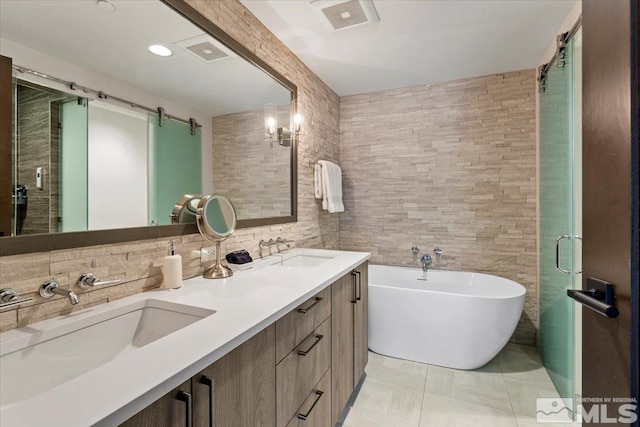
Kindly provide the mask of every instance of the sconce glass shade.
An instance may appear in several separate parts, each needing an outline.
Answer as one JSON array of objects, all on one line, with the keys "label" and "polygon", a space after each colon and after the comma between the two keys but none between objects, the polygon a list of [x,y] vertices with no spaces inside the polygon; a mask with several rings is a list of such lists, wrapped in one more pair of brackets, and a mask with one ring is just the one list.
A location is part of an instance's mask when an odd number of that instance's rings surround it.
[{"label": "sconce glass shade", "polygon": [[277,105],[269,103],[264,105],[265,127],[265,140],[269,141],[273,141],[276,137],[277,127]]}]

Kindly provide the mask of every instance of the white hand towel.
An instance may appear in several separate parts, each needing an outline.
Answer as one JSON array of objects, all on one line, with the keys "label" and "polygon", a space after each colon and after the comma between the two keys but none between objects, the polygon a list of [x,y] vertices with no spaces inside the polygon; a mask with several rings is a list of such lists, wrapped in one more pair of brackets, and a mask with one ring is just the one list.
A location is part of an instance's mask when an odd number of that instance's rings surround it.
[{"label": "white hand towel", "polygon": [[314,188],[315,198],[318,199],[322,199],[323,197],[323,193],[322,188],[323,190],[322,174],[321,167],[318,163],[314,167]]},{"label": "white hand towel", "polygon": [[323,187],[323,209],[327,209],[329,213],[341,212],[345,211],[342,199],[342,185],[341,170],[338,165],[329,161],[322,160],[317,163],[321,164]]}]

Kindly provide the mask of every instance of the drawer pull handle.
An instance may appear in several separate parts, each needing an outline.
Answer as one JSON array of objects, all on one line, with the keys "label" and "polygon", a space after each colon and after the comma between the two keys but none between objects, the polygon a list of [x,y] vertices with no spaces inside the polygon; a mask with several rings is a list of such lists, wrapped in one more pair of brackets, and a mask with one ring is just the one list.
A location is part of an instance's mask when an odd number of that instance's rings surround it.
[{"label": "drawer pull handle", "polygon": [[312,345],[306,350],[300,350],[298,351],[298,355],[303,356],[305,356],[322,340],[323,336],[324,335],[316,334],[315,337],[316,339]]},{"label": "drawer pull handle", "polygon": [[174,398],[186,404],[186,408],[185,427],[193,427],[192,416],[192,398],[191,394],[183,391],[179,390]]},{"label": "drawer pull handle", "polygon": [[303,420],[303,421],[307,419],[319,401],[323,394],[323,392],[319,390],[316,390],[315,393],[317,396],[314,402],[306,414],[299,413],[298,416],[297,414],[298,419]]},{"label": "drawer pull handle", "polygon": [[357,278],[356,280],[357,273],[354,269],[351,273],[351,275],[353,278],[353,286],[352,291],[353,299],[352,297],[351,303],[356,304],[358,299],[357,298]]},{"label": "drawer pull handle", "polygon": [[214,423],[213,422],[213,400],[214,396],[213,389],[213,379],[205,375],[202,375],[199,380],[199,383],[208,387],[209,391],[209,427],[213,427]]},{"label": "drawer pull handle", "polygon": [[358,290],[356,294],[356,300],[359,301],[361,300],[362,296],[362,283],[361,272],[357,270],[355,272],[357,276],[357,282]]},{"label": "drawer pull handle", "polygon": [[321,297],[315,297],[315,301],[307,307],[305,308],[298,308],[297,311],[299,313],[305,314],[312,308],[321,301],[324,299]]}]

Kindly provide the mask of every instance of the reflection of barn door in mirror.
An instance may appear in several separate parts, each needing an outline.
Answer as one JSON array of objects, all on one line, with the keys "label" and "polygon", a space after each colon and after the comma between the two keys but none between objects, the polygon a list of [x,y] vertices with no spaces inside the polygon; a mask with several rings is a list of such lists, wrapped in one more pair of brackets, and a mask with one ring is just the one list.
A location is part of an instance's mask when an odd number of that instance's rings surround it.
[{"label": "reflection of barn door in mirror", "polygon": [[88,185],[88,230],[111,229],[133,227],[147,226],[147,172],[148,142],[147,115],[133,110],[93,99],[89,104]]},{"label": "reflection of barn door in mirror", "polygon": [[61,104],[60,109],[60,216],[60,231],[86,231],[88,224],[87,201],[87,150],[88,132],[86,99],[78,99]]},{"label": "reflection of barn door in mirror", "polygon": [[191,126],[165,118],[160,127],[158,115],[149,114],[149,224],[157,224],[161,225],[170,224],[170,215],[175,204],[184,194],[198,194],[202,192],[202,162],[201,131],[197,127],[195,135],[191,135]]},{"label": "reflection of barn door in mirror", "polygon": [[12,161],[11,157],[12,143],[12,96],[13,92],[12,79],[12,61],[10,57],[0,56],[0,236],[11,236],[12,214],[12,172]]}]

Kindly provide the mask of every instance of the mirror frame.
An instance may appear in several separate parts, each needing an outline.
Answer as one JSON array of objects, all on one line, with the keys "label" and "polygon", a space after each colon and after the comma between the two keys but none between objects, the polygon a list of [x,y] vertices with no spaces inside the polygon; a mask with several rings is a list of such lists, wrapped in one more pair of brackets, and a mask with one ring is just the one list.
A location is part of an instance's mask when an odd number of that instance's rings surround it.
[{"label": "mirror frame", "polygon": [[[0,256],[5,256],[110,244],[156,239],[181,235],[198,234],[197,224],[181,224],[89,231],[0,237]],[[297,95],[297,86],[241,44],[183,0],[159,0],[202,30],[215,38],[228,48],[253,65],[260,69],[283,86],[292,92],[292,97],[290,109],[290,118],[294,118]],[[292,141],[291,148],[290,192],[291,198],[291,215],[279,217],[272,217],[252,219],[237,219],[236,229],[293,222],[297,222],[297,141]]]}]

